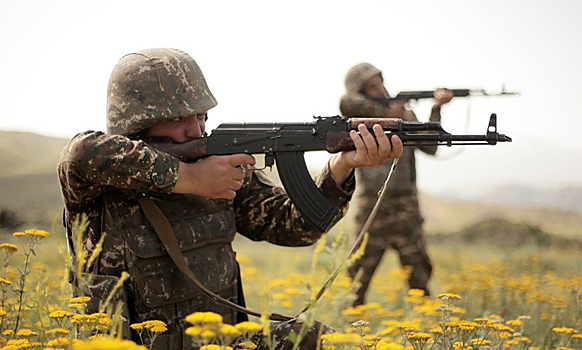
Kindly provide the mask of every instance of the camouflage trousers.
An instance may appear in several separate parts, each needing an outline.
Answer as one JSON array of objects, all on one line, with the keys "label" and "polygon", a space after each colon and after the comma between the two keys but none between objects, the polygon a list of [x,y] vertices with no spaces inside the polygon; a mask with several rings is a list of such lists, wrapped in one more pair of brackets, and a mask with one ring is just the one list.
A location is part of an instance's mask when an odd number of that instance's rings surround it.
[{"label": "camouflage trousers", "polygon": [[[365,296],[373,276],[382,259],[387,248],[391,247],[397,251],[402,266],[409,266],[413,269],[409,277],[408,283],[410,288],[423,290],[429,295],[428,282],[432,272],[432,265],[426,250],[425,241],[422,226],[422,219],[419,214],[403,212],[399,213],[392,211],[393,215],[388,219],[379,213],[377,218],[369,230],[369,236],[364,255],[347,270],[352,279],[361,271],[360,284],[356,290],[357,298],[354,302],[354,306],[364,304]],[[361,215],[357,220],[361,227],[366,219]]]}]

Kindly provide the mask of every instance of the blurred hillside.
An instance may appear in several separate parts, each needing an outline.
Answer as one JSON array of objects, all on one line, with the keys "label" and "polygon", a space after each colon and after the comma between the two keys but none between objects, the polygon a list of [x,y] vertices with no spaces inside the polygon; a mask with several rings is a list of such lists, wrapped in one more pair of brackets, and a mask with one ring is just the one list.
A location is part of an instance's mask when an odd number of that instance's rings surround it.
[{"label": "blurred hillside", "polygon": [[546,190],[534,188],[530,186],[510,185],[497,187],[486,195],[480,197],[482,201],[493,204],[501,204],[509,206],[520,207],[527,206],[541,208],[551,208],[576,211],[582,214],[582,187],[570,186],[562,187],[551,190]]},{"label": "blurred hillside", "polygon": [[56,165],[61,151],[68,139],[49,137],[32,133],[22,132],[0,131],[0,180],[0,211],[5,215],[15,215],[17,221],[25,222],[29,225],[39,225],[39,228],[48,229],[54,218],[59,215],[62,205],[56,172]]},{"label": "blurred hillside", "polygon": [[[537,190],[515,186],[491,192],[490,203],[446,200],[429,194],[421,194],[421,208],[424,216],[427,233],[436,234],[457,232],[476,223],[492,219],[500,219],[534,226],[548,233],[572,237],[582,237],[582,188],[571,188],[563,190]],[[54,138],[31,133],[0,131],[0,161],[3,165],[0,169],[0,219],[8,213],[16,215],[15,220],[42,229],[49,229],[55,217],[60,219],[62,204],[56,172],[56,165],[60,152],[68,140],[63,138]],[[277,171],[265,172],[276,180]],[[349,210],[348,218],[352,216],[355,210]],[[355,229],[351,223],[346,228],[351,230]],[[354,201],[351,207],[356,206],[358,201]]]}]

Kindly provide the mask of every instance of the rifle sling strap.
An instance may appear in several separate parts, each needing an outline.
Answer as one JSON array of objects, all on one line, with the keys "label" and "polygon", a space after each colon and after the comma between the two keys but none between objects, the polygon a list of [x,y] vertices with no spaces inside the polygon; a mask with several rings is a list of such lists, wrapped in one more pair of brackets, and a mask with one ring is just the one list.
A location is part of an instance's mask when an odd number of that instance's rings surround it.
[{"label": "rifle sling strap", "polygon": [[[221,297],[208,289],[200,282],[194,273],[190,268],[181,252],[179,245],[169,221],[163,213],[150,197],[143,194],[138,197],[138,202],[147,219],[154,229],[169,255],[180,271],[190,279],[194,285],[215,302],[226,306],[240,312],[257,317],[261,318],[261,313],[248,309]],[[274,313],[269,315],[269,319],[275,321],[288,321],[292,319],[291,317]]]}]

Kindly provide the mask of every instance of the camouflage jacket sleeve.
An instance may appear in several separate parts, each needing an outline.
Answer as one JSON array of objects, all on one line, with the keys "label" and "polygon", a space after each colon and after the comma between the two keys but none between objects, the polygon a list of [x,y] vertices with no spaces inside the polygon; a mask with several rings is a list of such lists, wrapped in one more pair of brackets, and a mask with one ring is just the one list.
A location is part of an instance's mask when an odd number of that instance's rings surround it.
[{"label": "camouflage jacket sleeve", "polygon": [[[261,172],[254,172],[237,193],[235,200],[235,210],[237,231],[243,235],[255,241],[265,240],[278,245],[289,246],[303,246],[312,244],[321,236],[322,232],[310,223],[305,220],[291,201],[283,188],[274,186]],[[341,219],[355,188],[355,177],[353,172],[344,184],[343,188],[338,185],[332,175],[328,163],[317,177],[315,183],[329,201],[339,208],[340,212],[334,220],[334,224]]]},{"label": "camouflage jacket sleeve", "polygon": [[67,211],[77,212],[83,207],[91,205],[102,193],[110,188],[117,188],[138,191],[171,192],[176,184],[179,162],[176,158],[147,146],[141,141],[133,141],[123,136],[106,134],[102,132],[89,131],[77,135],[66,145],[61,154],[58,166],[58,174]]}]

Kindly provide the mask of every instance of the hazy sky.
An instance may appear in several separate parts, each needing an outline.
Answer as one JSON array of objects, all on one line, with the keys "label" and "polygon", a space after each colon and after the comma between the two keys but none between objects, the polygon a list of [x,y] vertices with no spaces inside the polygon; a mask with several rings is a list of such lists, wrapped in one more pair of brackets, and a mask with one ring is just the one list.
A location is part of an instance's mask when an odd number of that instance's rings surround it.
[{"label": "hazy sky", "polygon": [[[516,142],[492,147],[471,147],[449,160],[419,156],[419,187],[434,194],[448,191],[460,195],[473,193],[499,184],[516,183],[555,187],[582,182],[582,1],[466,1],[273,1],[37,1],[1,0],[0,5],[0,64],[3,68],[0,89],[1,103],[0,130],[21,130],[68,138],[85,129],[104,129],[106,89],[109,74],[119,58],[128,52],[151,47],[176,47],[190,53],[199,63],[219,104],[210,114],[210,129],[225,121],[310,121],[313,115],[339,115],[338,101],[344,90],[343,81],[346,71],[355,64],[366,60],[383,70],[387,88],[393,95],[402,90],[473,87],[497,91],[504,83],[508,90],[520,90],[519,98],[489,98],[457,99],[443,109],[443,127],[453,133],[465,132],[467,106],[471,106],[470,133],[484,133],[490,112],[499,115],[499,131],[513,137]],[[415,108],[420,119],[427,120],[429,104],[421,103]],[[310,164],[322,164],[327,155],[309,156]],[[446,158],[458,151],[452,149],[441,149],[441,158]]]}]

